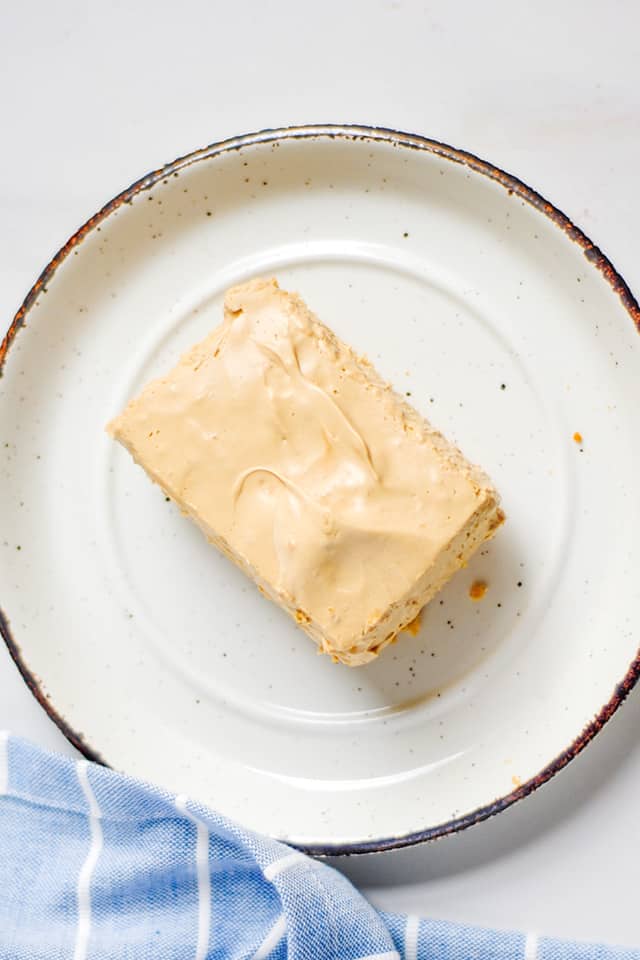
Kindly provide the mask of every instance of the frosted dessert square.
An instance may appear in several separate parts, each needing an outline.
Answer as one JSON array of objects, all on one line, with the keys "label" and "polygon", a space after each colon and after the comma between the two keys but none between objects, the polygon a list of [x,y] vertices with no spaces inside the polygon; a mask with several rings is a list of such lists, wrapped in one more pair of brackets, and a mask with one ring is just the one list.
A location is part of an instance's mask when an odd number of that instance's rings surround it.
[{"label": "frosted dessert square", "polygon": [[170,373],[150,383],[107,428],[159,486],[201,527],[207,538],[252,578],[261,590],[288,612],[325,653],[352,667],[372,660],[398,634],[503,521],[498,495],[489,480],[384,381],[365,359],[358,356],[313,315],[299,296],[282,290],[274,279],[256,279],[227,291],[223,323],[187,353]]}]

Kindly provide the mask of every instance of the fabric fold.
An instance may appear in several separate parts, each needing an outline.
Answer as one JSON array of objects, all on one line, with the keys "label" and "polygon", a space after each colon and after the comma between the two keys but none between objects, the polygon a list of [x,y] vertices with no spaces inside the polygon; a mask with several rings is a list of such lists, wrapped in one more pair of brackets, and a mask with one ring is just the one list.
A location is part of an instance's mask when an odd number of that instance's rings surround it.
[{"label": "fabric fold", "polygon": [[640,960],[640,951],[569,943],[377,912],[340,872],[279,842],[258,835],[186,796],[176,796],[93,763],[51,754],[16,737],[0,733],[0,959],[5,960],[109,960],[116,957],[131,960],[351,960]]}]

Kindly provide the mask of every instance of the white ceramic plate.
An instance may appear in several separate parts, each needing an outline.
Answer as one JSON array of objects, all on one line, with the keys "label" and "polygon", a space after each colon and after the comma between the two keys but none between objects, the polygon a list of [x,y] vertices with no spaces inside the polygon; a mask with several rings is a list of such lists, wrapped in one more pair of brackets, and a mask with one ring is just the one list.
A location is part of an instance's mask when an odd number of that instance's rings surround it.
[{"label": "white ceramic plate", "polygon": [[[640,613],[637,401],[640,364],[637,304],[609,263],[565,217],[520,182],[467,154],[417,137],[366,128],[309,127],[267,132],[208,147],[145,177],[98,213],[58,254],[31,292],[3,343],[0,420],[4,473],[0,506],[2,631],[26,679],[74,744],[117,768],[196,797],[255,828],[320,853],[380,849],[452,832],[498,811],[553,775],[591,738],[625,696],[639,673],[635,627]],[[314,645],[206,541],[104,432],[104,424],[150,377],[169,368],[183,351],[220,321],[223,289],[256,274],[276,274],[283,286],[296,288],[325,322],[363,353],[440,428],[491,474],[503,495],[508,521],[496,540],[431,603],[418,637],[405,636],[371,666],[351,670],[316,655]],[[474,604],[467,593],[475,577],[490,584],[485,600]]]}]

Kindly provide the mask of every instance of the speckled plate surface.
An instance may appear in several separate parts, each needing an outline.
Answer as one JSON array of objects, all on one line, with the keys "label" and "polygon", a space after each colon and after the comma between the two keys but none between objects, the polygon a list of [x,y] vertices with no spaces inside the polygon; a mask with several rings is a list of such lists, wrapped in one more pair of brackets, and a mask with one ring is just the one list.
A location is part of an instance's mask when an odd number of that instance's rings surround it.
[{"label": "speckled plate surface", "polygon": [[[634,628],[640,613],[637,475],[640,453],[636,414],[640,365],[637,304],[608,261],[566,218],[523,184],[469,155],[418,137],[365,128],[307,127],[256,134],[206,148],[148,175],[108,205],[70,240],[33,288],[1,346],[0,415],[3,473],[0,507],[0,593],[3,635],[32,689],[72,741],[90,756],[211,804],[253,827],[320,853],[382,849],[452,832],[502,809],[553,775],[595,734],[631,688],[639,671]],[[219,322],[224,288],[256,274],[275,274],[284,286],[296,288],[317,313],[494,477],[509,519],[495,540],[431,603],[418,636],[405,636],[372,665],[352,670],[317,656],[311,642],[208,544],[104,433],[104,424],[141,385]],[[489,584],[481,603],[468,597],[476,578]]]}]

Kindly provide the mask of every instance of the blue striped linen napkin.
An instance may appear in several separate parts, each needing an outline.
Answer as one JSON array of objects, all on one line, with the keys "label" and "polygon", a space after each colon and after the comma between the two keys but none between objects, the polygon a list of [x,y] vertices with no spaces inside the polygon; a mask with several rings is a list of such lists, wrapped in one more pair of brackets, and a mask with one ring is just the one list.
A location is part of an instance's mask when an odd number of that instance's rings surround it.
[{"label": "blue striped linen napkin", "polygon": [[280,843],[255,834],[186,797],[175,796],[95,764],[50,754],[16,737],[0,733],[0,957],[4,960],[206,960],[488,960],[640,960],[640,951],[572,943],[377,912],[339,872]]}]

